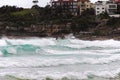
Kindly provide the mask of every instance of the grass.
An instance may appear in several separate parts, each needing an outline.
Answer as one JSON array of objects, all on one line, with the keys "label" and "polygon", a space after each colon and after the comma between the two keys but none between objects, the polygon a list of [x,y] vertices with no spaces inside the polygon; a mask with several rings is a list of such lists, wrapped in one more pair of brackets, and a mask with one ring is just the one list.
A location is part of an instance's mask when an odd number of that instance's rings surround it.
[{"label": "grass", "polygon": [[16,16],[24,16],[32,13],[36,10],[30,9],[26,9],[18,12],[15,12],[11,13],[11,15]]}]

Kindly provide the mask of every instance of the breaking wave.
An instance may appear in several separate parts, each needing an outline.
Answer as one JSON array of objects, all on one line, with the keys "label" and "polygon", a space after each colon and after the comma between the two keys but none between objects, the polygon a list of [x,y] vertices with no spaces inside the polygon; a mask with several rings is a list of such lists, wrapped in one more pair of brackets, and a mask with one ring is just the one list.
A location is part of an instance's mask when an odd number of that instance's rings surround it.
[{"label": "breaking wave", "polygon": [[120,65],[120,41],[114,40],[108,40],[98,41],[100,40],[92,41],[88,41],[80,40],[75,38],[71,39],[70,38],[66,39],[60,39],[56,40],[55,38],[33,38],[17,39],[13,39],[3,38],[1,39],[0,40],[0,71],[4,73],[0,73],[0,79],[5,78],[15,78],[13,79],[18,78],[22,79],[21,76],[22,74],[22,78],[24,76],[23,80],[26,79],[31,79],[40,80],[44,79],[49,78],[57,80],[83,80],[81,79],[90,80],[110,80],[110,78],[113,78],[113,80],[118,80],[119,76],[118,75],[120,71],[119,67]]}]

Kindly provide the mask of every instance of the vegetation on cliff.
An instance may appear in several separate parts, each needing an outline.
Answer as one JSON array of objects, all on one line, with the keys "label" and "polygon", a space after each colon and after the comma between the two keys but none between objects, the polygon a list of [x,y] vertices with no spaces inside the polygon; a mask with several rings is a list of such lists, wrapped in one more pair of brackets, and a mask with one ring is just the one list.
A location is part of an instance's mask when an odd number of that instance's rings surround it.
[{"label": "vegetation on cliff", "polygon": [[[67,11],[63,13],[61,8],[59,6],[54,9],[54,10],[48,5],[45,7],[40,7],[36,5],[33,5],[31,9],[27,9],[21,8],[14,6],[4,6],[0,8],[0,33],[3,34],[7,34],[7,32],[10,36],[9,32],[14,32],[21,33],[21,32],[26,34],[28,32],[34,34],[32,33],[37,33],[40,37],[42,33],[43,34],[46,34],[46,36],[51,35],[60,34],[65,33],[63,34],[71,33],[78,34],[81,32],[90,32],[93,34],[91,35],[102,36],[109,35],[113,33],[114,33],[115,29],[117,31],[120,26],[120,18],[114,18],[109,17],[107,13],[101,14],[97,16],[93,13],[95,12],[94,9],[88,9],[84,11],[81,15],[76,15],[78,16],[70,15],[72,14],[68,11]],[[12,33],[11,35],[13,35]]]}]

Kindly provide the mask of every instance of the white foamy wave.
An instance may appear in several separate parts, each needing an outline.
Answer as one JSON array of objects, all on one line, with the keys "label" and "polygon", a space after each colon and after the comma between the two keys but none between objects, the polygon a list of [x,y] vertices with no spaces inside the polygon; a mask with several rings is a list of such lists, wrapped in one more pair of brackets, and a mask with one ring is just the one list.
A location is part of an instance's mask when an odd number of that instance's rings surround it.
[{"label": "white foamy wave", "polygon": [[4,76],[8,78],[9,80],[9,75],[11,75],[11,79],[12,78],[14,79],[15,77],[19,79],[25,79],[40,80],[46,80],[46,78],[57,80],[119,80],[120,78],[118,76],[119,71],[120,73],[120,69],[116,69],[111,71],[107,70],[103,71],[89,71],[83,72],[77,71],[73,72],[75,71],[70,71],[64,72],[66,71],[59,71],[61,70],[57,71],[51,70],[46,71],[45,69],[45,71],[41,70],[42,69],[36,70],[31,68],[31,71],[30,71],[27,69],[20,70],[16,69],[15,71],[9,72],[11,71],[1,73],[0,76]]},{"label": "white foamy wave", "polygon": [[[48,77],[52,79],[59,80],[57,79],[63,80],[61,79],[70,80],[91,80],[89,79],[94,80],[112,80],[110,79],[115,80],[119,80],[120,78],[118,77],[117,77],[119,72],[120,72],[120,69],[118,73],[117,69],[116,71],[115,69],[114,71],[109,72],[111,71],[93,71],[79,72],[72,72],[62,73],[58,72],[60,73],[46,74],[47,75],[43,74],[46,75],[44,77]],[[44,79],[46,78],[42,78]]]},{"label": "white foamy wave", "polygon": [[[116,40],[103,40],[103,41],[96,40],[96,41],[83,41],[84,40],[72,39],[70,41],[72,44],[77,44],[77,47],[79,43],[79,47],[83,46],[82,47],[91,47],[91,46],[95,46],[95,47],[103,47],[104,49],[105,47],[117,48],[120,47],[120,41],[116,41]],[[72,47],[75,47],[76,45]],[[78,48],[78,47],[77,48]]]},{"label": "white foamy wave", "polygon": [[55,80],[60,80],[58,79],[63,80],[61,79],[66,80],[112,80],[110,79],[115,80],[119,80],[120,79],[118,73],[119,75],[120,69],[114,69],[116,70],[108,71],[110,70],[100,71],[90,71],[80,72],[78,71],[74,72],[70,71],[66,72],[65,71],[61,72],[62,71],[58,72],[54,72],[51,74],[52,73],[48,71],[48,73],[40,71],[38,72],[40,73],[44,73],[39,75],[43,75],[41,77],[41,79],[46,79],[44,78],[48,77]]},{"label": "white foamy wave", "polygon": [[50,59],[52,58],[44,59],[42,57],[42,59],[35,57],[37,58],[19,58],[15,59],[17,58],[11,58],[13,59],[9,58],[4,59],[6,58],[2,59],[4,58],[0,58],[0,67],[10,67],[8,68],[13,67],[24,67],[22,68],[27,67],[41,67],[54,66],[65,65],[74,64],[80,61],[76,59],[77,60],[73,59]]},{"label": "white foamy wave", "polygon": [[103,58],[105,57],[101,58],[95,58],[97,59],[91,58],[86,58],[82,60],[82,63],[95,64],[105,64],[113,62],[118,61],[120,60],[120,55],[113,55],[109,57],[107,57]]},{"label": "white foamy wave", "polygon": [[81,52],[79,51],[64,51],[56,50],[48,49],[44,49],[44,51],[50,54],[79,54]]},{"label": "white foamy wave", "polygon": [[50,58],[46,57],[48,58],[36,57],[23,57],[21,58],[22,57],[14,58],[16,57],[8,58],[0,58],[0,67],[48,67],[53,66],[68,65],[83,64],[102,64],[100,65],[105,64],[107,64],[112,62],[119,61],[120,59],[120,55],[115,55],[117,56],[106,57],[108,58],[104,57],[106,58],[77,58],[73,57],[65,58],[58,58],[60,57],[56,58]]},{"label": "white foamy wave", "polygon": [[120,42],[115,40],[110,40],[98,41],[100,40],[92,41],[85,41],[77,39],[71,39],[59,40],[55,40],[55,38],[33,38],[19,39],[12,39],[4,38],[0,40],[0,46],[7,46],[8,42],[9,43],[12,45],[22,45],[29,44],[37,46],[41,46],[52,45],[62,45],[60,44],[67,46],[75,48],[79,48],[92,47],[100,47],[107,48],[105,47],[112,48],[116,48],[120,47]]},{"label": "white foamy wave", "polygon": [[70,35],[66,35],[65,38],[68,39],[75,39],[75,36],[72,34],[68,34]]},{"label": "white foamy wave", "polygon": [[[56,39],[52,38],[47,38],[49,39],[41,38],[42,39],[38,38],[32,39],[31,38],[25,39],[11,39],[5,38],[4,40],[4,37],[1,41],[1,45],[0,46],[3,45],[3,46],[7,46],[8,43],[12,45],[26,45],[26,44],[38,46],[42,46],[51,45],[55,45],[55,41],[54,40]],[[6,41],[7,41],[7,42],[6,43]]]},{"label": "white foamy wave", "polygon": [[3,56],[3,54],[0,50],[0,56]]},{"label": "white foamy wave", "polygon": [[7,46],[7,44],[5,40],[3,39],[1,39],[0,42],[0,46]]},{"label": "white foamy wave", "polygon": [[[73,54],[73,55],[77,54],[82,55],[80,54],[87,55],[106,55],[104,56],[112,55],[112,53],[111,55],[109,50],[108,53],[105,54],[103,51],[95,51],[93,50],[89,51],[81,50],[83,51],[78,50],[74,51],[62,51],[58,50],[46,49],[42,49],[49,54],[57,54],[55,55],[59,54],[63,55],[61,54]],[[106,52],[107,52],[107,51],[106,50]]]},{"label": "white foamy wave", "polygon": [[[7,75],[11,74],[19,77],[20,76],[24,77],[29,79],[29,78],[37,80],[44,79],[47,77],[49,77],[55,79],[55,80],[58,79],[66,78],[72,80],[88,79],[89,80],[89,78],[92,80],[109,80],[108,78],[110,77],[115,78],[120,71],[119,67],[120,65],[120,41],[113,40],[109,40],[99,41],[100,40],[94,41],[86,41],[75,39],[63,39],[65,40],[60,39],[56,40],[53,38],[35,38],[17,39],[12,39],[4,38],[0,40],[0,55],[4,55],[8,57],[0,57],[0,76],[3,74]],[[8,55],[6,55],[10,53],[11,53],[15,56]],[[35,53],[39,53],[37,54],[35,56]],[[112,80],[116,80],[118,79],[114,79]]]}]

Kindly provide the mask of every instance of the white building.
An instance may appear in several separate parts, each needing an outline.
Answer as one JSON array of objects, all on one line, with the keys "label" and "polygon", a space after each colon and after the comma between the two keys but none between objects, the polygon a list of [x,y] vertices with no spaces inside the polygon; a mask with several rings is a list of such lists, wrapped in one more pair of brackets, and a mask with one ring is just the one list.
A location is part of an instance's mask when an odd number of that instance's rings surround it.
[{"label": "white building", "polygon": [[105,6],[106,2],[107,1],[99,1],[95,3],[95,14],[98,15],[105,12],[106,10],[106,4]]},{"label": "white building", "polygon": [[117,5],[113,0],[109,0],[108,2],[107,0],[106,6],[106,10],[109,15],[113,15],[117,13]]},{"label": "white building", "polygon": [[106,12],[110,15],[112,15],[116,14],[117,10],[117,4],[113,1],[115,0],[110,0],[108,1],[97,1],[95,4],[95,11],[96,15],[98,15],[102,13]]}]

